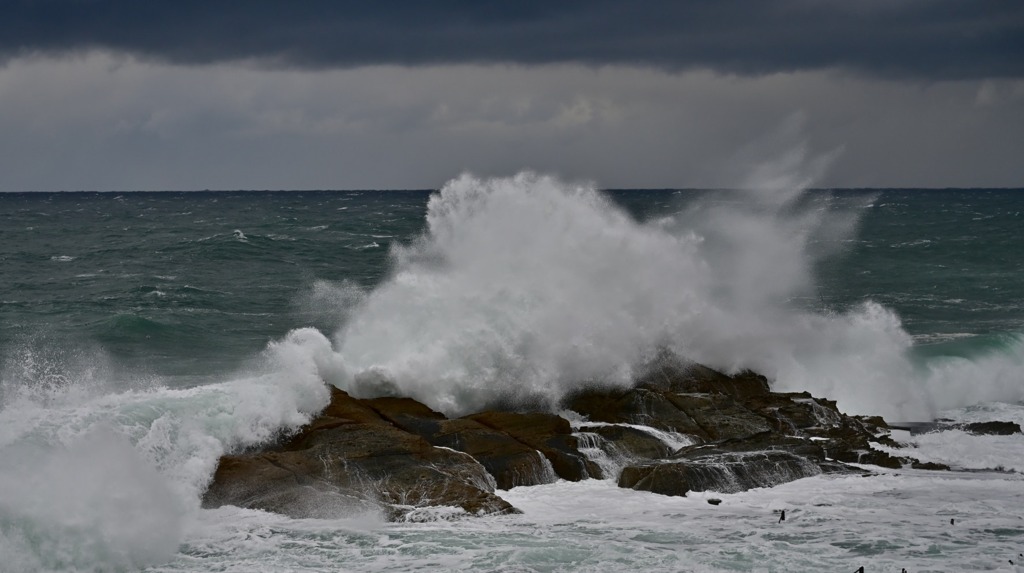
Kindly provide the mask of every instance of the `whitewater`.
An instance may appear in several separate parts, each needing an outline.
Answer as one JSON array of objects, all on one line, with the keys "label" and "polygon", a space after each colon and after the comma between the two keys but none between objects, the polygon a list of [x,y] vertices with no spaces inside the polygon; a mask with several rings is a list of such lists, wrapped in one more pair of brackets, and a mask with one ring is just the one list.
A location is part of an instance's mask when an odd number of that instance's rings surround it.
[{"label": "whitewater", "polygon": [[0,353],[0,571],[380,571],[384,570],[625,571],[656,567],[670,571],[1017,570],[1008,562],[1024,550],[1024,436],[973,436],[956,429],[922,435],[894,432],[922,460],[949,464],[956,472],[865,468],[865,475],[821,476],[735,494],[704,492],[678,498],[620,489],[612,479],[553,483],[498,492],[523,515],[469,518],[442,511],[424,523],[388,523],[374,510],[330,520],[297,519],[237,508],[200,509],[200,499],[221,455],[268,443],[303,425],[328,403],[327,382],[359,396],[410,395],[449,416],[499,405],[558,410],[560,398],[584,384],[627,385],[640,365],[664,348],[726,372],[749,368],[767,375],[776,391],[803,391],[836,400],[846,413],[884,416],[890,421],[1012,421],[1024,424],[1024,295],[1021,291],[1024,193],[1007,191],[806,191],[821,166],[813,163],[780,173],[759,173],[735,191],[605,193],[592,186],[529,172],[506,178],[457,177],[434,193],[16,194],[0,198],[3,214]]}]

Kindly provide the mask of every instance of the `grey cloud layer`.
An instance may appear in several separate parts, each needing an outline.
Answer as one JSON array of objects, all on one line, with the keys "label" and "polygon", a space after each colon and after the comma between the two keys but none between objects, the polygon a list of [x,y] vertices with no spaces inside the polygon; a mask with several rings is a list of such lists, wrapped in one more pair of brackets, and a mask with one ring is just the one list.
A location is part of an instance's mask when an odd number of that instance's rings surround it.
[{"label": "grey cloud layer", "polygon": [[[819,71],[746,77],[696,71],[679,74],[641,67],[525,66],[381,66],[336,70],[267,69],[234,65],[174,66],[95,52],[77,58],[19,58],[0,70],[0,174],[0,191],[51,190],[402,188],[436,187],[465,169],[481,175],[508,175],[526,167],[575,179],[593,179],[602,187],[729,187],[744,184],[745,175],[780,154],[809,160],[843,150],[816,186],[1020,186],[1024,179],[1024,80],[901,82]],[[793,116],[806,118],[797,137],[763,139]]]},{"label": "grey cloud layer", "polygon": [[710,68],[721,72],[755,74],[838,67],[878,76],[946,79],[1024,76],[1024,2],[1013,0],[727,0],[616,2],[606,0],[425,2],[414,0],[381,0],[376,2],[247,0],[9,0],[0,5],[0,56],[8,58],[35,52],[62,52],[96,48],[124,51],[175,63],[206,63],[253,58],[281,66],[342,67],[378,64],[499,63],[561,63],[650,65],[671,69]]}]

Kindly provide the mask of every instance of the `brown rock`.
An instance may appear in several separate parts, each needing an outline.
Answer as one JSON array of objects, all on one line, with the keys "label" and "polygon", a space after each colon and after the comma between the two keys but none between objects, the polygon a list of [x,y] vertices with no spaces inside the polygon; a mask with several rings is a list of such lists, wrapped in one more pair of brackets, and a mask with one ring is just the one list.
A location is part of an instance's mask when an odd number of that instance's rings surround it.
[{"label": "brown rock", "polygon": [[767,379],[763,376],[747,370],[733,376],[727,375],[702,365],[680,359],[668,353],[663,353],[649,365],[637,381],[636,386],[675,393],[700,393],[723,394],[742,400],[766,395],[771,391]]},{"label": "brown rock", "polygon": [[[513,507],[494,494],[494,481],[484,467],[467,454],[433,446],[422,437],[405,431],[381,417],[374,409],[334,388],[331,403],[321,416],[290,439],[268,452],[223,456],[205,497],[203,506],[212,507],[227,504],[263,509],[298,517],[331,517],[373,504],[381,504],[390,517],[399,518],[418,508],[433,506],[456,506],[472,514],[516,512]],[[376,405],[391,415],[400,410],[406,413],[420,410],[411,404],[390,403],[387,407]]]},{"label": "brown rock", "polygon": [[643,388],[635,388],[626,391],[616,390],[587,390],[578,392],[566,398],[563,402],[564,407],[587,417],[590,421],[610,423],[624,423],[646,425],[660,430],[676,432],[693,436],[703,440],[711,436],[704,427],[670,401],[664,392]]},{"label": "brown rock", "polygon": [[602,477],[600,468],[580,453],[578,441],[573,435],[568,421],[554,414],[542,413],[520,413],[490,411],[472,415],[467,418],[505,434],[538,451],[547,458],[558,476],[569,481],[579,481],[583,479]]},{"label": "brown rock", "polygon": [[546,483],[558,478],[552,474],[544,457],[535,449],[507,435],[469,419],[448,420],[445,416],[410,398],[385,397],[361,401],[386,420],[405,431],[420,436],[435,446],[445,447],[467,453],[483,465],[495,479],[498,489],[508,489],[513,487]]},{"label": "brown rock", "polygon": [[226,456],[222,457],[203,500],[203,507],[217,507],[223,505],[231,505],[286,514],[296,517],[328,518],[368,511],[378,506],[370,496],[360,492],[347,490],[323,480],[307,476],[302,470],[308,459],[289,452],[270,452],[251,456]]},{"label": "brown rock", "polygon": [[762,415],[776,431],[789,434],[796,434],[812,428],[827,428],[839,426],[843,423],[843,415],[838,410],[834,401],[816,398],[805,392],[799,393],[773,393],[748,399],[743,405]]},{"label": "brown rock", "polygon": [[435,432],[440,422],[447,420],[444,415],[431,409],[425,405],[410,398],[392,397],[381,397],[372,399],[362,400],[363,404],[373,410],[383,419],[414,434],[424,436]]},{"label": "brown rock", "polygon": [[558,478],[551,471],[550,462],[536,449],[527,445],[508,435],[488,427],[472,419],[455,419],[440,422],[435,432],[424,436],[430,443],[467,453],[481,463],[494,478],[498,488],[507,490],[519,486],[525,486],[551,482]]},{"label": "brown rock", "polygon": [[764,451],[701,456],[683,461],[625,467],[620,475],[618,486],[667,495],[682,496],[691,491],[714,491],[724,493],[733,493],[757,487],[769,487],[802,478],[820,474],[822,470],[818,465],[798,455],[780,450]]},{"label": "brown rock", "polygon": [[[753,487],[765,487],[823,472],[852,470],[843,463],[873,464],[897,468],[914,462],[873,448],[872,444],[898,448],[882,418],[854,418],[841,413],[834,402],[805,393],[771,393],[766,378],[748,371],[732,376],[705,367],[663,356],[650,365],[632,389],[596,388],[580,390],[562,403],[596,423],[581,426],[579,440],[566,420],[554,414],[490,411],[452,420],[412,399],[395,397],[360,400],[334,388],[330,405],[304,429],[261,452],[223,456],[203,505],[235,504],[300,516],[326,517],[378,505],[392,518],[410,518],[424,507],[455,506],[471,513],[507,513],[517,511],[494,494],[494,489],[549,482],[557,477],[573,481],[602,476],[600,467],[580,452],[580,438],[607,454],[606,469],[620,472],[619,485],[671,495],[683,495],[690,490],[738,491]],[[623,424],[638,424],[694,437],[699,443],[673,452],[652,434]],[[1021,431],[1004,424],[975,430],[1001,432]],[[915,462],[915,467],[934,469],[939,465]]]},{"label": "brown rock", "polygon": [[772,429],[765,417],[744,407],[731,397],[723,394],[680,394],[670,393],[664,395],[674,406],[696,422],[710,439],[717,440],[741,437],[768,431]]}]

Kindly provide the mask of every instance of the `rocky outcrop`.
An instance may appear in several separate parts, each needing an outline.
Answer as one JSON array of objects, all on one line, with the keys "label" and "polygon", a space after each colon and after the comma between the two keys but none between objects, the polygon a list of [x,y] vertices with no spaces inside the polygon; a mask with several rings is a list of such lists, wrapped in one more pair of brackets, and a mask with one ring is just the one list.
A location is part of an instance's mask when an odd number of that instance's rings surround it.
[{"label": "rocky outcrop", "polygon": [[759,396],[766,396],[771,393],[767,378],[748,370],[733,376],[727,375],[697,363],[686,362],[664,352],[647,367],[646,371],[637,380],[637,386],[654,390],[682,393],[724,394],[744,400]]},{"label": "rocky outcrop", "polygon": [[753,435],[683,448],[666,459],[629,466],[623,468],[618,481],[619,486],[648,491],[665,495],[684,495],[690,491],[715,491],[723,493],[732,493],[758,487],[769,487],[790,481],[823,473],[853,471],[845,465],[828,458],[821,441],[795,436],[781,435],[772,431],[764,431]]},{"label": "rocky outcrop", "polygon": [[1010,435],[1022,433],[1020,425],[1014,422],[998,421],[990,421],[988,422],[980,422],[964,424],[961,428],[966,432],[978,435]]},{"label": "rocky outcrop", "polygon": [[913,435],[917,435],[941,431],[958,430],[977,435],[1011,435],[1023,433],[1020,426],[1017,422],[999,421],[976,422],[970,423],[957,423],[949,419],[942,418],[929,422],[898,423],[892,428],[909,431]]},{"label": "rocky outcrop", "polygon": [[[625,465],[618,478],[619,486],[673,495],[706,490],[729,492],[768,486],[825,472],[858,471],[846,464],[869,464],[896,468],[911,464],[915,460],[895,457],[885,451],[872,447],[872,443],[898,447],[887,435],[888,430],[881,418],[857,418],[840,413],[834,401],[814,397],[807,393],[772,393],[763,377],[747,371],[731,377],[706,367],[663,357],[639,381],[637,387],[626,389],[590,389],[568,397],[563,405],[593,420],[610,424],[642,424],[691,436],[696,443],[665,456],[653,456]],[[612,448],[616,438],[608,436]]]},{"label": "rocky outcrop", "polygon": [[[748,371],[732,376],[663,355],[629,388],[587,388],[567,397],[561,406],[582,416],[574,428],[566,418],[547,412],[486,411],[453,420],[412,399],[393,397],[360,400],[332,387],[330,405],[306,427],[262,450],[223,456],[203,501],[206,507],[230,504],[304,517],[330,517],[374,506],[393,519],[414,519],[429,513],[428,508],[446,507],[449,515],[510,513],[518,511],[498,496],[496,491],[554,481],[596,478],[617,479],[619,486],[669,495],[684,495],[690,491],[734,492],[756,487],[766,487],[826,472],[863,471],[849,463],[942,470],[948,467],[891,455],[900,446],[888,437],[889,428],[881,418],[845,416],[833,402],[804,393],[773,393],[764,377]],[[966,431],[993,433],[1020,432],[1016,424],[988,423],[965,426]]]},{"label": "rocky outcrop", "polygon": [[669,457],[674,451],[669,445],[651,433],[634,427],[618,425],[582,425],[578,428],[577,435],[580,439],[592,438],[593,443],[589,444],[590,448],[604,449],[607,455],[617,459],[638,460],[660,459]]},{"label": "rocky outcrop", "polygon": [[656,429],[675,432],[704,438],[708,437],[707,430],[689,415],[677,407],[660,391],[655,391],[644,388],[624,389],[591,389],[578,392],[568,397],[563,403],[563,407],[586,416],[590,421],[617,424],[632,424],[648,426]]},{"label": "rocky outcrop", "polygon": [[379,506],[393,519],[414,515],[417,508],[440,506],[456,507],[471,514],[516,512],[514,508],[494,493],[494,480],[480,463],[465,453],[432,445],[423,437],[410,433],[391,423],[366,403],[352,398],[342,391],[333,389],[331,404],[316,420],[293,437],[269,451],[223,456],[204,499],[204,506],[211,507],[228,504],[277,512],[296,517],[330,517],[349,512],[354,508]]},{"label": "rocky outcrop", "polygon": [[468,418],[510,436],[536,450],[549,460],[554,471],[560,478],[572,481],[603,477],[600,468],[593,462],[580,453],[577,438],[573,435],[570,423],[565,419],[557,415],[545,413],[532,413],[496,412],[492,411],[473,415]]},{"label": "rocky outcrop", "polygon": [[[517,435],[501,431],[471,418],[450,419],[409,398],[380,398],[365,401],[366,405],[387,420],[402,430],[422,437],[432,445],[452,449],[468,454],[480,463],[495,480],[498,489],[508,489],[518,486],[535,485],[552,481],[560,477],[552,474],[551,463],[528,438],[538,441],[572,438],[568,431],[568,423],[563,420],[565,428],[547,418],[558,418],[550,415],[533,415],[507,414],[508,421],[505,426],[515,426],[514,422],[518,420],[520,425],[526,425],[537,416],[545,416],[547,424],[534,430],[530,437],[521,432]],[[488,413],[478,415],[486,418]],[[574,479],[567,475],[564,479]]]},{"label": "rocky outcrop", "polygon": [[517,510],[495,494],[495,490],[550,482],[558,479],[577,480],[601,476],[601,469],[581,453],[568,421],[550,413],[487,412],[452,420],[409,398],[357,399],[333,387],[329,406],[301,431],[261,451],[222,456],[204,499],[204,507],[214,507],[227,504],[266,510],[298,517],[329,517],[371,507],[380,507],[392,519],[413,519],[426,507],[455,507],[468,514],[512,513]]},{"label": "rocky outcrop", "polygon": [[456,419],[439,422],[436,432],[423,435],[430,443],[469,454],[481,464],[495,480],[498,488],[505,490],[520,486],[527,486],[550,482],[557,479],[548,460],[538,451],[508,435],[469,419]]},{"label": "rocky outcrop", "polygon": [[823,470],[815,463],[801,456],[782,450],[765,450],[732,454],[719,454],[694,457],[684,461],[624,467],[618,482],[619,486],[667,495],[683,496],[690,491],[714,491],[722,493],[733,493],[757,487],[769,487],[802,478],[820,474]]}]

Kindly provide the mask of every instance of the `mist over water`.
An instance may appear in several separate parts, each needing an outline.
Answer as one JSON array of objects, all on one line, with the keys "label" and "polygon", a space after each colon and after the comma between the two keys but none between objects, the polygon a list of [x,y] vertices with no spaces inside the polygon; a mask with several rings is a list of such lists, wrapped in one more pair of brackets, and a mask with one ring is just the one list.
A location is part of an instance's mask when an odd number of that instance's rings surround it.
[{"label": "mist over water", "polygon": [[686,277],[701,277],[700,261],[684,254],[694,248],[691,239],[639,225],[591,188],[563,184],[551,178],[526,173],[511,179],[479,180],[467,175],[448,183],[428,204],[428,233],[409,247],[396,249],[393,276],[374,290],[336,336],[340,353],[355,376],[351,387],[359,394],[379,392],[381,382],[397,386],[393,391],[418,397],[447,412],[463,412],[484,406],[496,399],[544,399],[550,404],[576,383],[592,380],[627,383],[633,363],[665,341],[669,324],[664,318],[699,314],[701,302],[687,284]]}]

